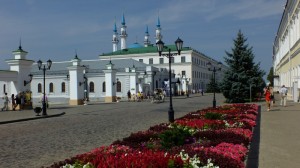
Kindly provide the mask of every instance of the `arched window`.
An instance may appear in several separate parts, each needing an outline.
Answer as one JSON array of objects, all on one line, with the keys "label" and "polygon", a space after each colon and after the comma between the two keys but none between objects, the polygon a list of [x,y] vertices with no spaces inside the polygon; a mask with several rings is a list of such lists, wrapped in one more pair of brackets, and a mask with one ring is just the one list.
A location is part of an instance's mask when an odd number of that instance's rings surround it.
[{"label": "arched window", "polygon": [[4,83],[3,88],[3,93],[6,93],[6,85]]},{"label": "arched window", "polygon": [[50,83],[49,86],[49,92],[52,93],[53,91],[53,83]]},{"label": "arched window", "polygon": [[89,87],[89,92],[95,92],[94,89],[94,82],[90,82]]},{"label": "arched window", "polygon": [[38,93],[42,93],[42,84],[40,82],[38,85]]},{"label": "arched window", "polygon": [[117,92],[121,92],[121,82],[119,80],[117,83]]},{"label": "arched window", "polygon": [[65,93],[65,82],[62,82],[61,85],[61,92],[64,93]]},{"label": "arched window", "polygon": [[103,82],[102,87],[102,92],[106,92],[106,84],[107,83]]}]

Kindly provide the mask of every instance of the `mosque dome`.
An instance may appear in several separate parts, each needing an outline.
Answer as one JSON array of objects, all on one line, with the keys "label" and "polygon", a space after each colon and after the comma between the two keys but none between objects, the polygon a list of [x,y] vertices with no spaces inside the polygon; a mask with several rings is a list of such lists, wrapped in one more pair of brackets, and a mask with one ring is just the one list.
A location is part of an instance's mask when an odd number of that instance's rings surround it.
[{"label": "mosque dome", "polygon": [[140,48],[144,47],[144,46],[136,42],[128,46],[128,48]]}]

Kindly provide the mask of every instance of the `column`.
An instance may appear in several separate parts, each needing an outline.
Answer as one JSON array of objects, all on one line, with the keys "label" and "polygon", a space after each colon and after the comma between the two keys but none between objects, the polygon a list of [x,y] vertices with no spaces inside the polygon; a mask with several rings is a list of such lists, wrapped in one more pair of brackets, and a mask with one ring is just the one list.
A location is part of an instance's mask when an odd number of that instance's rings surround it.
[{"label": "column", "polygon": [[[117,88],[116,79],[116,71],[117,70],[113,69],[114,64],[111,63],[111,61],[106,65],[106,69],[104,70],[103,70],[105,74],[105,83],[106,91],[105,102],[116,102],[116,86]],[[115,82],[115,86],[114,84]]]},{"label": "column", "polygon": [[69,83],[70,91],[69,95],[70,95],[69,105],[81,105],[83,104],[84,94],[84,90],[83,85],[79,86],[79,82],[83,82],[83,70],[86,68],[80,65],[81,60],[76,57],[76,58],[72,60],[72,66],[68,67],[69,71],[70,79]]}]

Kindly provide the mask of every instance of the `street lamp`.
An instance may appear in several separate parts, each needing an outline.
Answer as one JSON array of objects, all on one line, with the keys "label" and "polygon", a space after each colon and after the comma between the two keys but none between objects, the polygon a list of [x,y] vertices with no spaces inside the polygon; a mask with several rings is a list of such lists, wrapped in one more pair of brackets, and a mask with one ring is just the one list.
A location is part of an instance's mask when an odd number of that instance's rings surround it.
[{"label": "street lamp", "polygon": [[43,62],[41,60],[37,61],[39,70],[43,70],[43,87],[44,85],[43,92],[43,96],[42,107],[43,105],[42,110],[43,110],[42,114],[43,116],[47,116],[46,107],[46,98],[45,94],[46,96],[45,89],[45,74],[46,70],[50,70],[52,63],[53,62],[49,59],[47,62],[47,69],[45,65],[42,67]]},{"label": "street lamp", "polygon": [[171,58],[172,60],[173,56],[180,55],[181,49],[182,51],[183,42],[179,37],[178,38],[175,42],[177,53],[171,53],[171,49],[169,47],[167,54],[162,54],[164,47],[164,43],[160,40],[156,43],[159,56],[166,56],[169,60],[169,85],[170,101],[169,108],[168,112],[169,122],[173,123],[174,121],[174,112],[172,102],[172,89],[171,84],[172,86],[171,77]]},{"label": "street lamp", "polygon": [[187,90],[186,93],[187,99],[189,96],[189,86],[190,78],[186,78],[186,86],[187,84],[186,89]]},{"label": "street lamp", "polygon": [[25,86],[30,83],[31,83],[33,76],[32,74],[27,75],[29,76],[30,80],[28,81],[24,80],[24,86]]},{"label": "street lamp", "polygon": [[212,65],[209,61],[207,64],[208,68],[208,70],[213,72],[213,90],[214,94],[213,101],[213,108],[216,108],[216,104],[215,91],[215,82],[216,84],[215,79],[215,74],[217,71],[221,71],[222,63],[220,62],[218,62],[218,68],[215,67],[215,65],[212,69]]}]

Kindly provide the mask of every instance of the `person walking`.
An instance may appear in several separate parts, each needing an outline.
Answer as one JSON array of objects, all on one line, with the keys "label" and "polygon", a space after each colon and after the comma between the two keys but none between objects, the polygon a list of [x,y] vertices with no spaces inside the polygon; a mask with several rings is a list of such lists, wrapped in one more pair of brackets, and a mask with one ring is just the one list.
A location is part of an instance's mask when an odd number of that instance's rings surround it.
[{"label": "person walking", "polygon": [[4,105],[2,109],[0,110],[5,111],[3,110],[8,111],[8,106],[9,100],[6,92],[4,96],[2,99],[4,99]]},{"label": "person walking", "polygon": [[15,111],[16,105],[16,99],[14,94],[11,95],[12,106],[12,110]]},{"label": "person walking", "polygon": [[23,91],[21,94],[21,98],[20,96],[21,100],[21,106],[20,106],[23,111],[25,107],[25,94]]},{"label": "person walking", "polygon": [[270,101],[271,107],[273,107],[275,103],[275,98],[273,90],[273,86],[272,88],[271,84],[267,85],[269,86],[270,94],[271,94],[270,97],[271,100]]},{"label": "person walking", "polygon": [[16,106],[15,109],[18,105],[19,107],[19,111],[21,111],[21,93],[20,91],[17,95],[15,101],[16,99]]},{"label": "person walking", "polygon": [[129,89],[127,93],[128,101],[129,103],[131,99],[131,93]]},{"label": "person walking", "polygon": [[279,92],[281,97],[281,101],[280,104],[282,107],[282,104],[285,108],[286,104],[287,95],[288,91],[286,87],[285,86],[285,85],[283,85],[280,90]]},{"label": "person walking", "polygon": [[267,111],[270,111],[271,99],[271,95],[270,88],[268,85],[264,90],[265,98],[267,107]]}]

